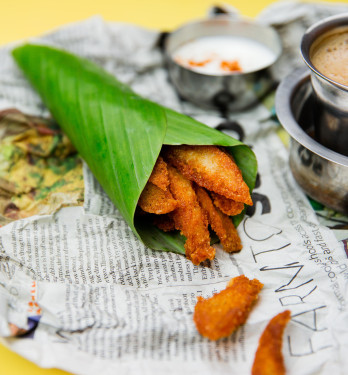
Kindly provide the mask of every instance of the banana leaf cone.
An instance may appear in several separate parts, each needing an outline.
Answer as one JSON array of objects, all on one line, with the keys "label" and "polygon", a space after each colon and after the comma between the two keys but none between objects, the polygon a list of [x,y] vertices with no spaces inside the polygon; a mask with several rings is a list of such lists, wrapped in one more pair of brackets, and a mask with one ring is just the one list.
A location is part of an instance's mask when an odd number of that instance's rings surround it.
[{"label": "banana leaf cone", "polygon": [[68,136],[99,182],[138,238],[147,246],[155,250],[170,251],[185,254],[184,244],[186,239],[176,232],[172,233],[163,232],[147,222],[134,220],[135,211],[139,197],[148,180],[163,145],[215,145],[226,146],[238,165],[250,190],[254,187],[257,170],[257,162],[254,154],[250,148],[238,141],[193,119],[145,99],[136,94],[127,86],[121,83],[113,76],[91,62],[61,50],[45,46],[26,44],[13,50],[14,59],[37,91],[54,118]]}]

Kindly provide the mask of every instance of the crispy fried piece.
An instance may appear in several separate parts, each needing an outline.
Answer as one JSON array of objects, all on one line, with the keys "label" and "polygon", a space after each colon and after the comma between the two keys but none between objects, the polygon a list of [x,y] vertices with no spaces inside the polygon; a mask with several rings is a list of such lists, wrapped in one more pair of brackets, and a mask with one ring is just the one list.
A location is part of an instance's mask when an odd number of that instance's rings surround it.
[{"label": "crispy fried piece", "polygon": [[142,210],[149,213],[160,214],[165,214],[172,211],[176,208],[177,204],[171,193],[167,190],[165,191],[150,182],[148,182],[145,187],[139,199],[138,204]]},{"label": "crispy fried piece", "polygon": [[200,204],[202,208],[207,215],[208,221],[212,228],[219,238],[224,250],[227,252],[234,252],[239,251],[243,248],[237,231],[233,224],[232,220],[225,214],[215,207],[211,199],[206,191],[202,188],[196,185],[195,189]]},{"label": "crispy fried piece", "polygon": [[167,166],[166,162],[165,162],[161,156],[159,156],[154,167],[149,179],[149,183],[150,182],[163,190],[167,190],[167,189],[169,185],[169,180]]},{"label": "crispy fried piece", "polygon": [[181,232],[187,239],[185,245],[185,250],[187,258],[191,260],[193,264],[197,265],[207,259],[212,260],[215,256],[215,249],[210,246],[210,237],[208,229],[208,222],[206,217],[198,202],[196,194],[192,186],[192,182],[183,177],[176,169],[168,165],[169,178],[170,182],[170,190],[178,204],[177,208],[170,214],[175,224],[175,228],[181,231]]},{"label": "crispy fried piece", "polygon": [[229,216],[234,216],[242,212],[244,208],[244,203],[242,202],[238,202],[213,192],[211,192],[211,196],[213,199],[214,205],[219,208],[222,212]]},{"label": "crispy fried piece", "polygon": [[170,164],[174,166],[187,178],[195,182],[199,185],[235,201],[245,203],[249,205],[253,204],[250,196],[249,189],[244,181],[240,170],[231,157],[229,157],[226,153],[215,146],[194,146],[182,145],[167,147],[164,151],[164,157]]},{"label": "crispy fried piece", "polygon": [[284,330],[291,317],[291,312],[288,309],[272,318],[261,335],[255,357],[252,369],[252,375],[285,375],[286,371],[282,354],[282,338]]},{"label": "crispy fried piece", "polygon": [[263,286],[257,279],[249,280],[246,276],[242,275],[232,279],[228,284],[226,289],[214,295],[210,298],[206,299],[202,297],[198,297],[198,301],[195,308],[193,319],[200,334],[212,340],[216,340],[228,336],[241,325],[245,323],[251,308]]},{"label": "crispy fried piece", "polygon": [[175,224],[173,219],[168,215],[156,215],[153,219],[153,224],[157,226],[160,229],[166,232],[170,231],[175,230]]}]

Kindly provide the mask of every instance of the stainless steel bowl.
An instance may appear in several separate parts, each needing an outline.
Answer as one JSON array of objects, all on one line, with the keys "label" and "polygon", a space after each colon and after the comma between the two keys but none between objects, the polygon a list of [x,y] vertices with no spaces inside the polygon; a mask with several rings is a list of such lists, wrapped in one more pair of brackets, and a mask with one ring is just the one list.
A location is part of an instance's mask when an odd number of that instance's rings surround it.
[{"label": "stainless steel bowl", "polygon": [[295,71],[283,80],[279,86],[276,93],[276,112],[282,125],[291,136],[289,161],[292,172],[297,182],[308,195],[319,202],[340,212],[348,214],[348,157],[333,151],[325,147],[314,139],[314,115],[317,110],[316,102],[314,97],[310,79],[310,74],[307,68],[302,68]]},{"label": "stainless steel bowl", "polygon": [[324,38],[331,34],[348,27],[348,13],[324,19],[310,27],[303,36],[301,44],[301,51],[305,62],[311,70],[311,78],[312,84],[319,106],[317,113],[316,111],[315,128],[316,136],[320,142],[331,149],[348,156],[348,86],[344,85],[329,78],[316,69],[311,60],[311,55],[313,50],[320,42]]},{"label": "stainless steel bowl", "polygon": [[212,75],[196,72],[175,62],[172,56],[178,47],[194,39],[205,36],[229,35],[245,37],[256,41],[268,47],[275,53],[275,62],[281,54],[281,42],[277,33],[273,28],[261,25],[251,21],[234,19],[224,16],[214,18],[190,23],[183,26],[170,34],[166,40],[165,47],[165,51],[170,79],[181,96],[197,105],[208,108],[215,108],[234,111],[241,110],[253,104],[264,95],[272,88],[274,82],[270,73],[270,66],[265,67],[257,71],[246,73],[235,73],[220,75]]}]

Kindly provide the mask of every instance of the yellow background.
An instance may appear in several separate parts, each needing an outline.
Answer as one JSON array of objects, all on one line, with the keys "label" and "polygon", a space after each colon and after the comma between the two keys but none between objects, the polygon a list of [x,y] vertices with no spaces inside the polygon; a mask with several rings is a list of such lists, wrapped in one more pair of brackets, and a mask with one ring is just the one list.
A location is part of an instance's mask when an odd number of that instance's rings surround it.
[{"label": "yellow background", "polygon": [[[1,0],[0,17],[0,45],[17,40],[39,35],[65,24],[82,20],[96,14],[102,15],[106,20],[127,22],[137,24],[149,28],[169,31],[192,19],[204,17],[208,8],[220,2],[211,0],[83,0]],[[13,353],[0,344],[0,375],[63,375],[69,373],[54,369],[42,369]],[[273,2],[272,0],[225,0],[220,3],[229,3],[238,9],[242,15],[254,17],[266,6]]]}]

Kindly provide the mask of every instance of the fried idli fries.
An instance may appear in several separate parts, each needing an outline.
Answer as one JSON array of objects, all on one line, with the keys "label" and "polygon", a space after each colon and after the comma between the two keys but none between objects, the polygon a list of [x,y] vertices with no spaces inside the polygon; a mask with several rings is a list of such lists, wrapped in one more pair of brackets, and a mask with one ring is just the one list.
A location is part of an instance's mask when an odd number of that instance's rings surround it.
[{"label": "fried idli fries", "polygon": [[187,239],[185,245],[186,256],[196,265],[208,259],[212,260],[215,255],[215,249],[210,246],[210,239],[208,224],[219,238],[224,250],[228,252],[234,252],[243,249],[237,231],[229,217],[239,214],[244,208],[244,204],[252,204],[249,189],[231,155],[216,146],[193,146],[181,145],[164,147],[161,154],[158,158],[148,182],[141,195],[138,204],[143,211],[160,216],[152,218],[153,224],[164,231],[179,230]]},{"label": "fried idli fries", "polygon": [[167,147],[164,152],[164,157],[183,174],[186,178],[195,182],[199,185],[209,190],[233,200],[251,205],[253,204],[250,196],[249,189],[243,179],[242,174],[232,157],[216,146],[197,146],[182,145]]},{"label": "fried idli fries", "polygon": [[168,166],[170,185],[170,191],[177,202],[177,206],[170,216],[173,220],[176,228],[187,238],[185,245],[185,250],[187,258],[191,260],[196,265],[207,259],[213,260],[215,253],[215,249],[210,246],[210,237],[208,227],[208,222],[206,217],[198,202],[195,192],[192,186],[192,182],[184,178],[175,168]]},{"label": "fried idli fries", "polygon": [[168,175],[167,164],[166,164],[161,156],[159,156],[157,160],[153,170],[150,176],[149,181],[161,189],[165,191],[168,188],[169,184],[169,179]]},{"label": "fried idli fries", "polygon": [[159,157],[157,160],[151,175],[148,182],[145,187],[138,201],[138,205],[143,211],[154,214],[161,215],[165,214],[172,211],[177,207],[177,203],[170,192],[168,188],[169,184],[169,180],[167,166],[162,157]]},{"label": "fried idli fries", "polygon": [[148,182],[145,187],[139,199],[138,204],[143,211],[150,213],[159,214],[165,214],[172,211],[177,207],[177,203],[169,191],[170,190],[163,190],[157,186],[150,182]]},{"label": "fried idli fries", "polygon": [[256,279],[249,280],[246,276],[242,275],[232,279],[228,284],[226,289],[208,299],[202,297],[198,297],[198,301],[195,308],[193,319],[200,334],[212,340],[216,340],[231,335],[240,325],[244,324],[248,316],[252,306],[258,297],[258,294],[264,285]]},{"label": "fried idli fries", "polygon": [[200,204],[202,208],[208,217],[208,221],[211,227],[216,234],[219,238],[224,250],[227,252],[233,252],[240,251],[242,247],[240,239],[236,229],[233,224],[232,220],[225,214],[215,207],[211,199],[208,194],[202,187],[196,186],[195,190]]},{"label": "fried idli fries", "polygon": [[255,357],[252,369],[252,375],[285,375],[285,367],[282,352],[282,338],[284,330],[291,317],[291,312],[288,309],[272,318],[261,335]]},{"label": "fried idli fries", "polygon": [[213,200],[215,206],[219,208],[222,212],[229,216],[234,216],[241,213],[243,211],[244,207],[244,203],[242,202],[237,202],[231,199],[229,199],[223,196],[213,192],[211,192],[211,196]]}]

